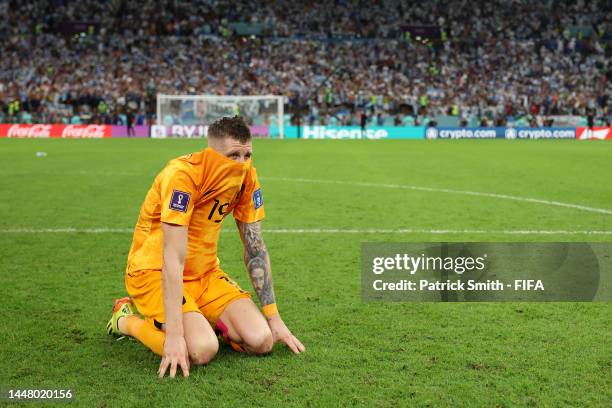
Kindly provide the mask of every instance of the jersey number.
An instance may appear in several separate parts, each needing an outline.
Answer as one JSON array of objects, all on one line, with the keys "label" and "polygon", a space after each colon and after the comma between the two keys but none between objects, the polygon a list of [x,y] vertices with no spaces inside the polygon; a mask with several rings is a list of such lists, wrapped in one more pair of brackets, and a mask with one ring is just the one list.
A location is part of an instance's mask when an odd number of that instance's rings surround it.
[{"label": "jersey number", "polygon": [[[228,213],[224,212],[226,207],[230,204],[229,203],[225,203],[220,205],[220,201],[215,199],[214,201],[214,205],[212,207],[208,217],[209,220],[212,220],[216,223],[220,223],[227,214]],[[217,211],[221,218],[213,219],[213,218],[216,214]]]}]

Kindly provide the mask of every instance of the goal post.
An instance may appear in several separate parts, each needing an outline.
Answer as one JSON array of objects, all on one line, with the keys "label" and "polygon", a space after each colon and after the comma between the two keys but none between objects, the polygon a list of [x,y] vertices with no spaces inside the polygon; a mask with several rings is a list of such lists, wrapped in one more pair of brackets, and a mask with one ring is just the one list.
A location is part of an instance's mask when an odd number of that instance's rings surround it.
[{"label": "goal post", "polygon": [[[191,127],[195,126],[204,129],[215,121],[225,116],[232,117],[236,115],[241,116],[250,127],[254,136],[261,136],[275,138],[284,138],[284,97],[275,95],[255,95],[233,96],[203,95],[179,95],[157,94],[156,123],[158,127],[168,127],[169,132],[163,131],[164,137],[171,137],[184,136],[183,127],[187,126]],[[203,132],[191,132],[188,137],[197,137]]]}]

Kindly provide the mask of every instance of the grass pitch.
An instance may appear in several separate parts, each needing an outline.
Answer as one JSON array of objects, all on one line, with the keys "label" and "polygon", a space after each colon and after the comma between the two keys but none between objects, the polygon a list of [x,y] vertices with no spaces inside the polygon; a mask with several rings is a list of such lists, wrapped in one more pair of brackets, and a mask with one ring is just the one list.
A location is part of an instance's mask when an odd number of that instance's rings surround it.
[{"label": "grass pitch", "polygon": [[[256,141],[254,158],[262,183],[267,216],[265,240],[270,251],[278,304],[285,322],[308,349],[297,357],[278,344],[270,357],[258,358],[237,354],[225,345],[210,366],[192,369],[190,379],[157,379],[158,358],[135,341],[115,341],[104,333],[113,299],[125,294],[123,274],[133,226],[145,194],[157,172],[172,158],[205,147],[201,140],[0,140],[0,281],[3,318],[0,327],[0,388],[71,388],[76,396],[72,406],[100,407],[133,406],[471,406],[610,406],[612,402],[612,303],[362,303],[360,296],[360,241],[612,241],[612,234],[587,234],[583,232],[612,230],[612,173],[612,144],[569,141]],[[246,289],[252,289],[242,262],[240,242],[232,218],[226,219],[220,246],[221,266]],[[445,189],[502,194],[519,199],[460,194],[436,189]],[[589,206],[591,210],[560,206],[551,202]],[[361,232],[366,229],[391,230],[386,232]],[[434,189],[428,190],[400,187],[407,185]],[[47,152],[47,157],[36,157],[37,150]]]}]

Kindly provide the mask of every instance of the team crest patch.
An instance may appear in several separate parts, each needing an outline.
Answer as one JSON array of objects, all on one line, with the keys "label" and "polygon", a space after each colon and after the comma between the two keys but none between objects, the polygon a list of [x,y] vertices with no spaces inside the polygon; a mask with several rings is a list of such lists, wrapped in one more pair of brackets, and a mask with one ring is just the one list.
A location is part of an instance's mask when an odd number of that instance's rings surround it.
[{"label": "team crest patch", "polygon": [[253,194],[253,196],[254,208],[257,209],[263,205],[263,200],[261,192],[261,189],[257,189]]},{"label": "team crest patch", "polygon": [[186,213],[187,211],[190,200],[190,193],[185,192],[177,190],[173,190],[173,192],[169,207],[169,209],[177,211]]}]

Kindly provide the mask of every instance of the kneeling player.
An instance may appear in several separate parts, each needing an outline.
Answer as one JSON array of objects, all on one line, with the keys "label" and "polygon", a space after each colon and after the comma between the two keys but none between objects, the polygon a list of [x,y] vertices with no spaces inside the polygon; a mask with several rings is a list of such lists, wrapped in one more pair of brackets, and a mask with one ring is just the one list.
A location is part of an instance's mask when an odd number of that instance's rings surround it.
[{"label": "kneeling player", "polygon": [[[169,374],[173,378],[179,365],[186,377],[189,373],[189,364],[207,364],[219,350],[215,329],[235,350],[255,354],[268,354],[276,341],[284,342],[296,354],[304,351],[304,347],[285,325],[276,309],[269,257],[261,232],[261,221],[264,216],[263,200],[256,171],[251,162],[252,147],[250,131],[241,118],[222,118],[209,127],[209,147],[199,152],[171,160],[155,179],[141,208],[128,258],[125,282],[130,297],[117,300],[107,327],[109,333],[119,336],[126,335],[133,336],[162,357],[159,372],[160,377],[170,368]],[[223,219],[232,211],[244,246],[244,260],[263,311],[262,315],[248,294],[222,271],[217,256],[217,244]],[[132,301],[145,319],[135,315]]]}]

